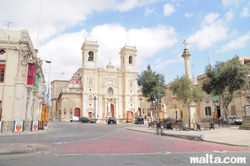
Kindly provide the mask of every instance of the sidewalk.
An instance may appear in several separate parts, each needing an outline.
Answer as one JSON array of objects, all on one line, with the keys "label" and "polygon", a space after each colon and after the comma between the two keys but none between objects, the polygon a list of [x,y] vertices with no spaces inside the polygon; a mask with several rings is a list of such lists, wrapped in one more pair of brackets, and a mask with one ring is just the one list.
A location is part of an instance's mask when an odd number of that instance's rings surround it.
[{"label": "sidewalk", "polygon": [[[165,134],[175,135],[178,137],[183,137],[186,135],[195,135],[200,136],[198,135],[203,135],[203,137],[204,141],[216,143],[229,145],[234,146],[243,146],[250,147],[250,130],[241,130],[237,128],[239,127],[225,127],[221,128],[215,128],[215,130],[204,130],[198,131],[192,130],[188,131],[170,130],[163,129]],[[148,127],[144,125],[143,127],[126,127],[127,130],[131,130],[145,132],[156,134],[156,128],[152,127]]]},{"label": "sidewalk", "polygon": [[[0,155],[9,154],[13,154],[26,153],[38,151],[45,151],[50,149],[50,147],[40,144],[32,144],[14,143],[0,143]],[[52,127],[50,123],[49,124],[48,126],[44,126],[44,130],[33,131],[15,132],[8,132],[0,133],[0,138],[3,136],[13,135],[32,134],[39,134],[49,132],[52,130]]]}]

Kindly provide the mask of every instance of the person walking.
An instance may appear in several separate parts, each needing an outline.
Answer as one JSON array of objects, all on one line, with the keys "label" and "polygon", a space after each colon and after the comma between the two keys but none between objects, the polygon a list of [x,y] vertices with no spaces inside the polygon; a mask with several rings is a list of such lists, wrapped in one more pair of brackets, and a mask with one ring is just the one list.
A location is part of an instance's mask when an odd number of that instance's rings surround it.
[{"label": "person walking", "polygon": [[220,116],[218,121],[219,127],[220,128],[222,124],[222,117]]}]

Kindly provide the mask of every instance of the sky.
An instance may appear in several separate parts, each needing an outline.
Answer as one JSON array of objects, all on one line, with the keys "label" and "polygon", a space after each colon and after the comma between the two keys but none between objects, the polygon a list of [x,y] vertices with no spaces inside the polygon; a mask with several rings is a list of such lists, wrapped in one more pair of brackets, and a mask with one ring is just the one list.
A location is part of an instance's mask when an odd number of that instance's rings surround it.
[{"label": "sky", "polygon": [[[19,30],[24,29],[28,30],[34,46],[38,51],[38,57],[44,60],[52,60],[51,66],[45,63],[43,65],[46,82],[50,74],[50,80],[70,80],[72,76],[78,69],[82,67],[82,55],[81,46],[85,40],[98,41],[99,46],[98,55],[98,67],[106,67],[110,60],[116,68],[120,68],[120,50],[124,45],[136,46],[137,50],[137,69],[139,74],[146,69],[149,64],[153,70],[165,76],[165,82],[169,83],[174,80],[177,76],[183,76],[185,72],[184,60],[182,57],[184,46],[182,41],[187,40],[187,47],[191,54],[190,61],[191,77],[196,77],[205,73],[205,67],[210,64],[213,65],[217,62],[221,62],[229,60],[236,56],[250,57],[250,0],[0,0],[0,29],[6,29]],[[50,73],[48,68],[51,67]]]}]

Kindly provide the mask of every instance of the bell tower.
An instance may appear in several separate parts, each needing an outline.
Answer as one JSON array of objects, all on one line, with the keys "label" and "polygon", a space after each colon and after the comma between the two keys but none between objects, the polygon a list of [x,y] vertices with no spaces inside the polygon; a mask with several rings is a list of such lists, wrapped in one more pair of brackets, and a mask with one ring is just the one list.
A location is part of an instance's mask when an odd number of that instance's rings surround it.
[{"label": "bell tower", "polygon": [[125,45],[120,51],[120,58],[121,70],[124,71],[128,71],[135,72],[136,70],[136,59],[137,53],[136,55],[137,50],[135,46],[127,46]]},{"label": "bell tower", "polygon": [[98,45],[97,41],[89,41],[85,40],[81,48],[82,52],[82,68],[90,68],[88,69],[94,68],[92,69],[97,68],[98,53],[98,49],[99,45]]}]

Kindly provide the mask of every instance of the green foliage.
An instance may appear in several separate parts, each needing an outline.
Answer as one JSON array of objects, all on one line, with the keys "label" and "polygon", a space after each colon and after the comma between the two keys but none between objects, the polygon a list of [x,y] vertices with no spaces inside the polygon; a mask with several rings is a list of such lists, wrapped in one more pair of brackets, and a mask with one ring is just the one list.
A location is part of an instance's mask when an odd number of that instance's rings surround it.
[{"label": "green foliage", "polygon": [[148,65],[147,70],[143,71],[140,76],[139,74],[138,76],[138,85],[141,87],[143,95],[144,96],[148,98],[148,101],[157,103],[164,95],[165,97],[166,91],[165,80],[163,75],[157,73],[152,71],[150,65]]},{"label": "green foliage", "polygon": [[171,82],[169,86],[169,90],[172,91],[173,95],[175,95],[177,99],[177,100],[181,100],[184,104],[190,105],[193,102],[199,102],[202,97],[202,91],[198,86],[194,86],[192,81],[187,77],[185,76],[181,76],[183,77],[178,77],[173,81],[175,82]]},{"label": "green foliage", "polygon": [[248,84],[248,76],[247,78],[248,72],[249,72],[247,67],[246,67],[240,62],[238,57],[236,55],[234,58],[229,61],[224,63],[220,62],[216,63],[215,67],[209,66],[206,67],[206,74],[208,78],[207,80],[203,82],[202,89],[208,94],[217,95],[221,95],[221,101],[223,105],[224,108],[227,108],[231,101],[233,100],[234,96],[234,92],[241,89],[247,82]]}]

